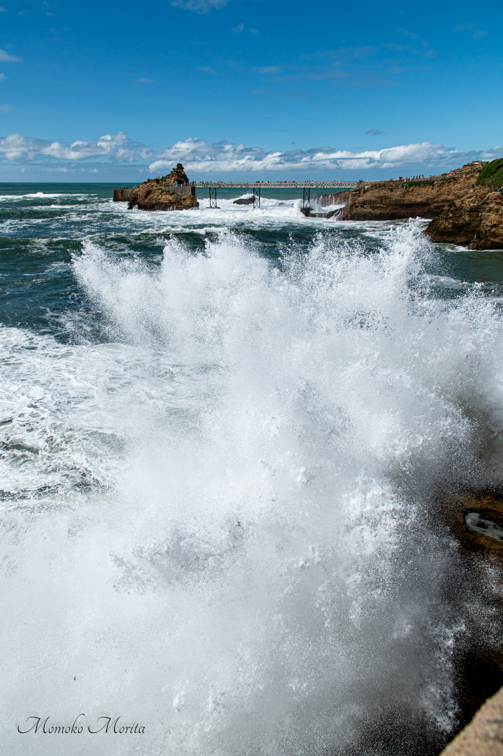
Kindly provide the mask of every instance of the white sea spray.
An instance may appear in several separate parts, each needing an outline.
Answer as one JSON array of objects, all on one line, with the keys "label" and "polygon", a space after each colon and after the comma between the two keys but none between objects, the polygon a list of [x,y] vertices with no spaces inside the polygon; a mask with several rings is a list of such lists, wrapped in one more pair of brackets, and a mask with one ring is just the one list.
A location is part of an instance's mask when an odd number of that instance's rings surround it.
[{"label": "white sea spray", "polygon": [[[434,298],[422,264],[431,251],[415,223],[393,231],[379,252],[371,253],[355,240],[343,243],[321,231],[306,256],[291,245],[278,268],[238,235],[224,230],[206,240],[204,253],[196,254],[175,238],[166,245],[161,266],[118,256],[89,241],[72,262],[76,277],[107,325],[108,342],[72,344],[10,328],[0,332],[6,357],[2,416],[8,424],[9,455],[3,459],[4,490],[25,491],[25,498],[4,501],[4,605],[10,609],[1,621],[2,646],[9,650],[4,676],[9,698],[1,713],[4,723],[20,711],[50,715],[64,724],[83,711],[88,722],[102,715],[145,724],[145,736],[81,735],[72,739],[72,753],[236,756],[247,753],[280,756],[352,752],[373,725],[393,719],[448,733],[456,718],[452,653],[475,620],[477,602],[464,603],[462,567],[454,543],[429,520],[438,487],[484,480],[490,472],[481,458],[483,432],[501,401],[502,322],[494,304],[474,291],[454,301]],[[10,754],[68,754],[68,740],[19,734],[11,727],[6,736]]]}]

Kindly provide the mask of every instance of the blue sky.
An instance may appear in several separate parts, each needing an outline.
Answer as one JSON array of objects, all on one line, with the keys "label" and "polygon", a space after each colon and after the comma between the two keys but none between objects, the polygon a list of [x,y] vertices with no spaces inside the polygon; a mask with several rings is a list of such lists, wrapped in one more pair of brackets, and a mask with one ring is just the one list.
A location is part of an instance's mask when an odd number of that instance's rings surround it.
[{"label": "blue sky", "polygon": [[340,3],[324,0],[157,0],[146,3],[111,0],[89,0],[84,4],[61,0],[0,0],[0,170],[0,180],[134,181],[169,172],[172,163],[181,157],[191,178],[276,179],[332,178],[351,179],[438,173],[469,161],[503,156],[503,2],[494,0],[478,3],[446,0]]}]

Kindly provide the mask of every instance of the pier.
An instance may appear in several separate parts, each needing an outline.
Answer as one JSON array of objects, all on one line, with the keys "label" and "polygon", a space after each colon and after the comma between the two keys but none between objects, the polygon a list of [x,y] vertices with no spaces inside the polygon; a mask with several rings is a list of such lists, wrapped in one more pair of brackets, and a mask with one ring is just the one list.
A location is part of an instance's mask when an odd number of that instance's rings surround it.
[{"label": "pier", "polygon": [[253,194],[253,205],[260,208],[261,196],[261,191],[264,189],[276,188],[285,189],[303,189],[302,206],[302,211],[307,215],[309,214],[311,189],[324,189],[328,188],[341,190],[354,189],[360,182],[277,182],[273,183],[267,182],[192,182],[191,185],[197,188],[207,188],[209,193],[209,208],[218,209],[217,198],[217,193],[218,189],[236,188],[237,189],[249,189]]},{"label": "pier", "polygon": [[291,189],[313,189],[317,188],[348,189],[352,189],[356,188],[357,184],[362,182],[337,181],[329,182],[314,182],[316,181],[296,182],[292,181],[288,182],[266,182],[262,181],[248,182],[241,182],[206,181],[202,182],[194,182],[191,184],[198,188],[241,188],[252,189],[260,187],[262,189],[276,188]]}]

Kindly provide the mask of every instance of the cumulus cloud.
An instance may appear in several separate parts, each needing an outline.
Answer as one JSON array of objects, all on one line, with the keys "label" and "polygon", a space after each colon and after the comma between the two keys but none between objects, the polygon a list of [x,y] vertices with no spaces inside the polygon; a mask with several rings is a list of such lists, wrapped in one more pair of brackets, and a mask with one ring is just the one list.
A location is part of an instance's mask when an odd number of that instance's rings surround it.
[{"label": "cumulus cloud", "polygon": [[6,51],[2,49],[0,49],[0,61],[3,62],[22,62],[22,59],[16,56],[10,54]]},{"label": "cumulus cloud", "polygon": [[413,165],[424,173],[441,172],[476,159],[491,160],[503,156],[503,146],[483,151],[463,151],[430,142],[393,146],[378,150],[351,151],[325,146],[306,150],[294,149],[287,151],[266,151],[260,147],[222,141],[212,145],[195,137],[182,140],[158,152],[141,143],[132,141],[122,131],[114,135],[105,135],[94,141],[78,140],[67,144],[30,137],[15,133],[0,139],[0,160],[20,163],[44,164],[54,170],[84,161],[93,161],[90,167],[103,166],[109,163],[141,166],[153,173],[167,173],[179,159],[190,174],[223,176],[234,173],[260,173],[315,172],[344,170],[361,171],[380,169],[392,172]]},{"label": "cumulus cloud", "polygon": [[114,135],[103,135],[96,141],[89,141],[78,140],[68,145],[63,145],[57,141],[51,142],[33,137],[26,137],[18,133],[11,134],[6,137],[0,139],[0,155],[10,161],[17,161],[38,162],[46,160],[65,161],[79,161],[91,158],[107,158],[116,162],[132,162],[138,159],[148,160],[154,157],[154,152],[147,146],[130,140],[122,131]]},{"label": "cumulus cloud", "polygon": [[412,164],[440,170],[453,164],[459,164],[476,159],[490,160],[503,155],[503,148],[499,147],[483,152],[465,152],[428,142],[396,146],[379,150],[368,150],[357,152],[336,149],[329,147],[315,148],[305,151],[299,149],[285,152],[266,152],[260,147],[247,147],[243,144],[235,145],[225,141],[210,145],[196,138],[192,138],[178,142],[171,147],[157,154],[157,159],[149,165],[151,171],[161,172],[170,168],[175,161],[180,159],[189,171],[205,174],[221,174],[246,171],[263,173],[296,170],[322,171],[339,169],[348,170],[384,169],[389,170]]}]

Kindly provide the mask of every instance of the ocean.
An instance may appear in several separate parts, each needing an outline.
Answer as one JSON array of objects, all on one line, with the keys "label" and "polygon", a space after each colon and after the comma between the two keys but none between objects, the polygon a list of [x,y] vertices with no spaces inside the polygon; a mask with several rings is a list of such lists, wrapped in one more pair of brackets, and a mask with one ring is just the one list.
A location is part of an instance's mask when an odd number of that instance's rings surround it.
[{"label": "ocean", "polygon": [[481,489],[501,483],[503,416],[503,252],[479,252],[427,242],[424,221],[358,223],[303,217],[300,190],[263,190],[260,209],[232,204],[241,191],[219,191],[219,209],[209,209],[206,191],[198,189],[199,211],[146,213],[111,201],[111,184],[0,184],[1,514],[1,739],[9,756],[393,756],[437,753],[456,729],[461,713],[455,660],[474,642],[493,643],[495,620],[487,596],[503,595],[501,577],[488,560],[483,584],[473,582],[458,545],[438,515],[439,501],[457,491]]}]

